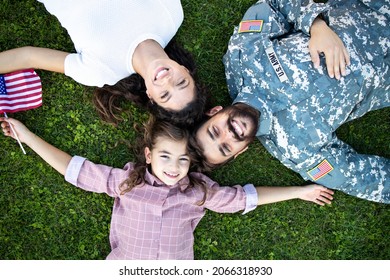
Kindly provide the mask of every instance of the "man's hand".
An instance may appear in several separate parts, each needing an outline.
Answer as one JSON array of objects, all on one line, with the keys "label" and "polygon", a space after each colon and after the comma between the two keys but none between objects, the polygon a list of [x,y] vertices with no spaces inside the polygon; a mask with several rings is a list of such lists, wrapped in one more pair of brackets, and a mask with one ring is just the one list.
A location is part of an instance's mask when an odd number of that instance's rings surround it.
[{"label": "man's hand", "polygon": [[350,58],[348,52],[345,47],[343,43],[336,33],[321,19],[317,18],[313,23],[310,31],[311,35],[311,39],[309,41],[309,49],[311,57],[313,63],[315,68],[319,67],[320,63],[320,55],[322,52],[325,56],[328,73],[331,78],[341,79],[341,75],[346,76],[346,66],[350,64]]}]

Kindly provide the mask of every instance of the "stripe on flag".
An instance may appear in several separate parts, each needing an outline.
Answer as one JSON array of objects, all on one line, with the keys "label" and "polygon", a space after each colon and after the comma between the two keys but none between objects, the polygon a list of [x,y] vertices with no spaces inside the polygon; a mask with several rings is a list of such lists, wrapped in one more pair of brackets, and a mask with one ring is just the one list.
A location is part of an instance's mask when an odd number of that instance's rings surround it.
[{"label": "stripe on flag", "polygon": [[325,159],[323,161],[314,168],[307,172],[310,177],[315,181],[321,178],[332,171],[334,169],[330,163]]},{"label": "stripe on flag", "polygon": [[16,71],[11,73],[0,75],[0,113],[11,113],[33,109],[38,107],[42,105],[42,87],[40,78],[33,69],[23,69],[25,70]]}]

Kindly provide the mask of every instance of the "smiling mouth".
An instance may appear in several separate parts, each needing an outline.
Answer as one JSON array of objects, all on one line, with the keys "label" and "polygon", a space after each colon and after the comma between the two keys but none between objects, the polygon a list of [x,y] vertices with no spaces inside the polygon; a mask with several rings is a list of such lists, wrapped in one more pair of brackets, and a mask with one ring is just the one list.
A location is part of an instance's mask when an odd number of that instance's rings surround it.
[{"label": "smiling mouth", "polygon": [[232,121],[230,122],[233,128],[235,133],[239,138],[243,138],[244,136],[244,130],[238,122],[234,120],[230,120]]},{"label": "smiling mouth", "polygon": [[168,73],[169,69],[167,68],[161,67],[163,68],[159,68],[156,73],[155,76],[154,80],[157,80],[166,76],[167,74],[168,76]]},{"label": "smiling mouth", "polygon": [[164,173],[165,175],[173,179],[177,178],[179,175],[180,174],[176,174],[165,172]]}]

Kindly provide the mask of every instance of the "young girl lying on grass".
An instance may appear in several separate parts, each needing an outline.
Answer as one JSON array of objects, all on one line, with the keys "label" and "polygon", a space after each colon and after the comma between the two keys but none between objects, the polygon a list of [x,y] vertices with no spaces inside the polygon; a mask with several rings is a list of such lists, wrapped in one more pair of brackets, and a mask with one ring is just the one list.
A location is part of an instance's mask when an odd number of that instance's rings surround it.
[{"label": "young girl lying on grass", "polygon": [[311,185],[303,187],[255,187],[250,184],[243,186],[222,187],[203,174],[196,172],[189,172],[193,165],[194,151],[190,143],[192,139],[189,132],[178,128],[168,123],[151,119],[145,127],[144,140],[139,143],[142,150],[137,155],[141,157],[134,163],[127,163],[123,169],[95,164],[79,156],[73,157],[49,144],[30,131],[20,122],[14,119],[0,118],[2,128],[5,135],[15,138],[9,124],[11,123],[21,142],[26,144],[60,173],[64,175],[66,180],[78,187],[91,192],[104,193],[115,198],[110,231],[111,252],[106,259],[193,259],[194,230],[207,209],[222,213],[231,213],[244,210],[244,213],[254,209],[258,205],[297,198],[322,205],[331,203],[333,191],[318,185]]}]

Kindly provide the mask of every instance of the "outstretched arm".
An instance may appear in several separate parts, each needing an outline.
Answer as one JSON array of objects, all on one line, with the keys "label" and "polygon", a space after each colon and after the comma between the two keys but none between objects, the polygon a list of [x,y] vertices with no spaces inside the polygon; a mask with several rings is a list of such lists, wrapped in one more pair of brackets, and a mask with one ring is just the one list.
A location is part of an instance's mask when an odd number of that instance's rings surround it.
[{"label": "outstretched arm", "polygon": [[319,56],[322,52],[325,56],[328,73],[331,78],[335,77],[336,79],[340,79],[341,75],[344,76],[346,75],[346,66],[350,64],[350,58],[348,52],[345,47],[343,43],[339,37],[326,23],[326,22],[319,18],[316,18],[313,23],[311,27],[310,32],[311,37],[309,43],[309,49],[311,57],[314,67],[318,67],[320,63]]},{"label": "outstretched arm", "polygon": [[56,170],[63,175],[65,174],[67,167],[71,159],[70,155],[66,153],[51,145],[33,133],[23,124],[19,121],[11,118],[6,119],[1,117],[0,118],[1,125],[4,135],[16,139],[10,127],[10,124],[13,125],[14,129],[18,136],[21,142],[25,143],[27,145],[39,155],[43,159]]},{"label": "outstretched arm", "polygon": [[29,68],[42,69],[55,72],[64,73],[64,66],[65,58],[69,53],[61,51],[46,48],[32,47],[23,47],[9,50],[0,53],[0,73],[9,73],[18,70]]},{"label": "outstretched arm", "polygon": [[258,187],[256,188],[258,195],[258,205],[273,203],[298,198],[304,200],[313,202],[320,205],[330,204],[333,199],[333,191],[329,189],[319,185],[311,184],[313,185],[309,185],[300,187],[296,186],[290,187]]}]

